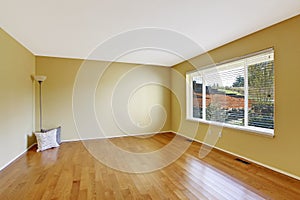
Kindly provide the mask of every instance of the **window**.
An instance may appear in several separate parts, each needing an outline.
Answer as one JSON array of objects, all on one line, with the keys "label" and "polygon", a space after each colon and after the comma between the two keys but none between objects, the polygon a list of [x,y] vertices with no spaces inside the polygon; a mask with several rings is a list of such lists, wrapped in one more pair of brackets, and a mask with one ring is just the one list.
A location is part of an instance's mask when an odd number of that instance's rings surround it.
[{"label": "window", "polygon": [[195,71],[186,73],[186,78],[188,82],[187,87],[187,119],[218,125],[261,133],[274,136],[274,54],[273,49],[269,49],[237,59],[221,63],[214,66],[208,67]]}]

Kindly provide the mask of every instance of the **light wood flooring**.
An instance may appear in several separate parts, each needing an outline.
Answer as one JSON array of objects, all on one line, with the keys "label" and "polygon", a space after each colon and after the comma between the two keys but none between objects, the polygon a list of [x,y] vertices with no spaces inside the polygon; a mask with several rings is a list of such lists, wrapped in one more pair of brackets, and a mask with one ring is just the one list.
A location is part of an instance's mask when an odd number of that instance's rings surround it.
[{"label": "light wood flooring", "polygon": [[[300,181],[294,179],[275,172],[252,163],[246,164],[235,160],[236,157],[214,149],[203,159],[198,158],[198,154],[201,144],[193,141],[185,153],[178,159],[168,166],[154,172],[142,173],[128,173],[119,171],[106,166],[93,157],[87,150],[85,145],[97,145],[106,148],[104,140],[92,140],[86,142],[83,146],[83,142],[72,142],[62,143],[60,147],[42,152],[36,152],[36,147],[32,148],[9,166],[0,172],[0,200],[14,200],[68,199],[72,200],[97,199],[195,199],[227,199],[231,200],[248,199],[288,199],[295,200],[300,199]],[[110,139],[110,142],[128,152],[139,153],[144,153],[156,151],[170,143],[174,137],[174,133],[163,133],[148,138],[126,137]],[[135,162],[132,163],[114,156],[114,152],[107,151],[105,155],[120,165],[139,165]],[[181,137],[177,145],[188,142],[185,138]]]}]

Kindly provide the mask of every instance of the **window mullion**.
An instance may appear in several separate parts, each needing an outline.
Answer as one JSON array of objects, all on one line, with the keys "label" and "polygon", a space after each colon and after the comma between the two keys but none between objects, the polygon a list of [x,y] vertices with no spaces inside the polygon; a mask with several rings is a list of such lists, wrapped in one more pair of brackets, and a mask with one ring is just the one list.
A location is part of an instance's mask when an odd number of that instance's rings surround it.
[{"label": "window mullion", "polygon": [[205,121],[206,119],[206,85],[205,76],[203,72],[202,75],[202,117]]},{"label": "window mullion", "polygon": [[249,101],[248,94],[249,96],[248,87],[248,67],[247,58],[244,63],[244,126],[248,126],[248,111],[249,106],[248,99]]},{"label": "window mullion", "polygon": [[193,84],[192,80],[193,75],[189,75],[187,81],[188,84],[186,89],[187,91],[187,97],[188,101],[186,105],[187,105],[186,107],[188,114],[188,116],[193,116]]}]

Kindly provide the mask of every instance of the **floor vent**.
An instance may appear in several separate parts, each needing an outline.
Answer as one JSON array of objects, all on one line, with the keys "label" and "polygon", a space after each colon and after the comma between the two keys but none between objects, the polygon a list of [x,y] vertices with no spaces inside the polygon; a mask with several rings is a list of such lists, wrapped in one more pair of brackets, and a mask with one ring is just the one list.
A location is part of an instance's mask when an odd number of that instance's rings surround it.
[{"label": "floor vent", "polygon": [[192,139],[186,139],[186,141],[190,142],[194,142],[193,141]]},{"label": "floor vent", "polygon": [[235,160],[242,163],[247,165],[252,164],[250,162],[240,159],[241,158],[236,158]]}]

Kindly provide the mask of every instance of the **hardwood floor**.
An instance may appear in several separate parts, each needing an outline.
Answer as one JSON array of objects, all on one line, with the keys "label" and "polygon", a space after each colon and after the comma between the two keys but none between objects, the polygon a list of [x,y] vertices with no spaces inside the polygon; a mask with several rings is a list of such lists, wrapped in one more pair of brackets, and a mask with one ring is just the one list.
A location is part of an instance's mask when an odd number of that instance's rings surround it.
[{"label": "hardwood floor", "polygon": [[[35,146],[9,166],[0,172],[0,199],[18,200],[23,199],[37,200],[44,199],[136,199],[251,199],[289,199],[293,200],[300,199],[300,181],[291,178],[251,163],[249,165],[236,161],[235,157],[220,151],[214,150],[202,160],[197,157],[201,144],[194,142],[182,156],[170,165],[154,172],[142,173],[128,173],[119,171],[106,166],[93,157],[87,150],[82,142],[69,142],[63,144],[58,148],[37,153]],[[170,143],[175,135],[171,133],[164,133],[148,138],[127,137],[110,139],[110,142],[128,152],[139,153],[144,153],[156,151]],[[125,159],[121,159],[109,151],[105,154],[119,165],[137,165],[142,164],[137,162],[130,163]],[[84,143],[86,145],[96,145],[104,149],[106,148],[104,140],[91,140]],[[188,141],[181,136],[178,145]]]}]

